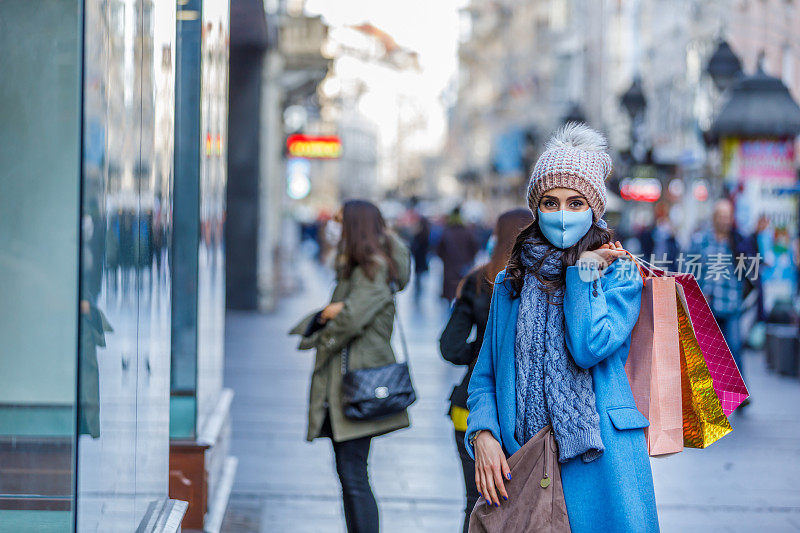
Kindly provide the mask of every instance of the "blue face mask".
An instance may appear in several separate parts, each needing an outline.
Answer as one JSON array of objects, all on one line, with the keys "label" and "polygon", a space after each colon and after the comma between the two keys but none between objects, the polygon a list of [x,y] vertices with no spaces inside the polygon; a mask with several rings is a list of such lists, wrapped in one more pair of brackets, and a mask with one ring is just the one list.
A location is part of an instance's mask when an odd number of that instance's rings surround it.
[{"label": "blue face mask", "polygon": [[578,242],[588,231],[592,225],[593,221],[593,211],[589,209],[579,212],[562,210],[554,212],[545,213],[538,209],[538,223],[541,230],[547,240],[552,244],[558,248],[563,249],[569,248]]}]

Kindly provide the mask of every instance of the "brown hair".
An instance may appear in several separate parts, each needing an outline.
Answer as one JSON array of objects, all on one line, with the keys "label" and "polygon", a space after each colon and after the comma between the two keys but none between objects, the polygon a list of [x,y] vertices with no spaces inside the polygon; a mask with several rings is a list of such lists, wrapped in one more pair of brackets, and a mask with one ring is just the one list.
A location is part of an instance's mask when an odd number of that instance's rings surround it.
[{"label": "brown hair", "polygon": [[529,209],[522,208],[518,208],[502,213],[498,218],[495,227],[494,233],[496,238],[496,242],[489,261],[483,267],[484,278],[488,279],[490,286],[499,272],[505,268],[512,252],[513,247],[516,240],[521,231],[533,221],[533,216]]},{"label": "brown hair", "polygon": [[344,279],[349,278],[356,267],[360,266],[369,279],[373,281],[380,261],[385,261],[388,269],[388,281],[396,281],[398,277],[398,269],[392,257],[392,245],[391,240],[387,234],[387,225],[378,208],[369,201],[356,199],[346,201],[343,206],[342,215],[342,234],[338,247],[339,255],[342,267],[341,274]]},{"label": "brown hair", "polygon": [[[491,288],[498,273],[505,267],[510,255],[516,238],[520,231],[532,222],[533,217],[529,209],[523,208],[517,208],[503,213],[498,217],[495,225],[494,234],[496,241],[489,261],[475,268],[472,272],[477,274],[477,282],[476,293],[481,294],[484,284]],[[457,293],[459,296],[466,276],[459,285]]]},{"label": "brown hair", "polygon": [[[584,251],[597,249],[604,244],[611,242],[613,238],[613,232],[609,229],[600,226],[595,222],[581,239],[571,247],[563,250],[562,263],[563,267],[559,275],[555,277],[543,277],[537,272],[548,256],[560,251],[545,238],[537,222],[534,221],[520,232],[512,249],[506,269],[504,281],[509,283],[511,288],[511,297],[516,298],[520,296],[524,283],[525,277],[528,272],[534,274],[541,283],[545,291],[551,294],[564,285],[566,268],[575,264],[580,256]],[[527,241],[536,244],[545,244],[550,248],[543,258],[536,264],[529,267],[525,266],[522,259],[522,248]]]}]

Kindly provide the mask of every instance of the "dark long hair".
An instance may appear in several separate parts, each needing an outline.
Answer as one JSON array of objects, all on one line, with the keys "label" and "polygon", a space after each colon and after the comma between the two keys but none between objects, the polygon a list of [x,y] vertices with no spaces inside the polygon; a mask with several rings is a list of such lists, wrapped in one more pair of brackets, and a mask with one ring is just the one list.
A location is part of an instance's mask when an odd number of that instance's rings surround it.
[{"label": "dark long hair", "polygon": [[392,243],[387,233],[387,225],[379,209],[369,201],[354,199],[344,202],[342,216],[342,234],[338,247],[342,277],[346,279],[350,277],[357,266],[361,267],[368,278],[373,281],[380,259],[384,260],[388,268],[388,281],[398,280],[398,270],[392,255]]},{"label": "dark long hair", "polygon": [[[490,258],[488,262],[478,267],[480,271],[481,279],[490,289],[496,276],[506,265],[510,256],[515,240],[521,231],[530,224],[533,218],[529,208],[517,208],[502,213],[497,219],[494,231],[496,242]],[[477,293],[481,293],[484,283],[479,283]]]},{"label": "dark long hair", "polygon": [[[506,267],[504,282],[510,285],[512,298],[518,298],[523,287],[526,274],[530,272],[537,277],[546,292],[551,294],[563,286],[565,282],[566,267],[574,265],[584,251],[594,250],[607,243],[611,242],[613,238],[613,232],[609,229],[600,227],[594,222],[587,233],[573,246],[563,250],[562,262],[563,266],[558,276],[548,277],[539,274],[539,269],[547,257],[560,250],[552,245],[543,235],[537,221],[534,221],[519,233],[512,249],[510,257]],[[527,241],[536,244],[545,244],[550,248],[540,261],[529,267],[525,266],[522,259],[523,246]]]}]

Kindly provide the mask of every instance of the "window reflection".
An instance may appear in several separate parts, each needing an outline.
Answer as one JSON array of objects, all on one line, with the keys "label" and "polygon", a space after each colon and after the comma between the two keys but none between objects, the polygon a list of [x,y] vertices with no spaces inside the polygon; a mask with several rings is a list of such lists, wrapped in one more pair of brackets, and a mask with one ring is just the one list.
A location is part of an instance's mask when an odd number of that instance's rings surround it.
[{"label": "window reflection", "polygon": [[174,85],[173,53],[175,24],[174,5],[147,0],[109,1],[92,0],[85,3],[84,128],[81,275],[81,307],[78,468],[77,523],[78,531],[134,530],[167,502],[170,289],[169,242],[171,231],[171,191]]},{"label": "window reflection", "polygon": [[150,0],[41,0],[2,0],[0,43],[0,115],[8,126],[0,131],[0,339],[0,531],[133,531],[167,505],[170,327],[170,257],[173,151],[175,4]]}]

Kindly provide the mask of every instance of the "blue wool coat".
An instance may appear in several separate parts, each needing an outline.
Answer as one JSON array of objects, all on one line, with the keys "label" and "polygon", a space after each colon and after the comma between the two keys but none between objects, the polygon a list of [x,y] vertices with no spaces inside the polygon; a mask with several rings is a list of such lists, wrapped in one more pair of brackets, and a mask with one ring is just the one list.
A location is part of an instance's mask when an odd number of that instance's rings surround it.
[{"label": "blue wool coat", "polygon": [[[561,465],[562,484],[572,533],[594,532],[659,532],[652,476],[643,430],[650,423],[636,408],[624,367],[630,344],[630,334],[638,317],[641,301],[642,280],[627,259],[618,259],[601,274],[593,269],[590,280],[580,275],[577,266],[567,267],[564,306],[567,348],[578,366],[591,370],[605,452],[599,459],[585,464],[579,456]],[[521,448],[514,435],[516,412],[514,348],[519,299],[512,299],[502,271],[496,279],[484,341],[469,384],[467,450],[474,458],[474,451],[468,440],[477,430],[490,430],[509,456]]]}]

